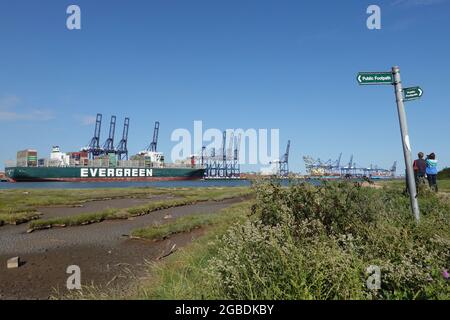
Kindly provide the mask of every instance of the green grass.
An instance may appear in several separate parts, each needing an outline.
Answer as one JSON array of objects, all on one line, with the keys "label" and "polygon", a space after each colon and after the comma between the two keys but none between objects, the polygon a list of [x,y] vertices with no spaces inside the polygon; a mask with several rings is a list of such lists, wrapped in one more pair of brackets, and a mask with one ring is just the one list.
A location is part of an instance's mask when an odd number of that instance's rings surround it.
[{"label": "green grass", "polygon": [[42,207],[79,205],[89,201],[108,199],[133,198],[143,198],[151,195],[170,194],[171,190],[167,189],[143,188],[119,188],[115,189],[83,189],[61,190],[26,189],[14,190],[0,190],[0,225],[8,223],[15,224],[23,223],[40,217],[36,209]]},{"label": "green grass", "polygon": [[132,236],[135,237],[151,240],[162,240],[176,233],[189,232],[195,229],[209,225],[213,224],[218,218],[217,216],[210,214],[196,214],[182,217],[170,222],[159,225],[156,225],[138,229],[132,232]]},{"label": "green grass", "polygon": [[50,219],[40,220],[35,220],[30,223],[30,228],[28,229],[35,230],[46,229],[58,226],[63,227],[70,226],[74,226],[93,223],[100,222],[114,216],[118,211],[117,209],[106,209],[101,211],[93,213],[89,213],[81,214],[73,216],[65,217],[59,217]]},{"label": "green grass", "polygon": [[176,190],[171,191],[170,193],[181,198],[177,199],[156,201],[143,205],[121,210],[115,209],[102,210],[98,212],[82,214],[58,218],[34,220],[30,222],[30,230],[46,229],[57,226],[72,226],[100,222],[105,220],[124,219],[148,214],[155,211],[175,207],[193,204],[204,201],[219,201],[231,198],[250,195],[252,191],[248,188],[203,188],[199,190],[188,189]]},{"label": "green grass", "polygon": [[[140,284],[138,292],[133,298],[146,299],[317,299],[450,299],[450,286],[441,273],[450,267],[450,204],[449,199],[430,193],[424,194],[420,200],[422,212],[421,222],[417,224],[410,212],[408,198],[397,188],[363,188],[353,183],[331,183],[318,187],[303,185],[287,188],[268,183],[256,187],[256,199],[253,205],[247,202],[223,210],[205,235],[161,262],[153,264],[149,272],[149,279]],[[367,274],[366,270],[371,264],[381,268],[381,289],[373,291],[366,287]]]},{"label": "green grass", "polygon": [[19,212],[17,213],[0,213],[0,226],[7,224],[10,224],[15,225],[27,222],[36,219],[40,218],[40,214],[36,212]]},{"label": "green grass", "polygon": [[219,248],[213,243],[217,237],[226,233],[229,227],[236,223],[241,224],[248,220],[251,209],[252,201],[246,201],[221,210],[207,219],[207,228],[205,234],[195,240],[186,247],[179,250],[174,254],[159,262],[152,263],[149,269],[149,279],[140,282],[135,293],[131,298],[136,299],[203,299],[214,298],[210,294],[208,286],[204,281],[205,276],[203,270],[207,269],[210,259],[216,256]]},{"label": "green grass", "polygon": [[446,168],[442,170],[438,173],[438,174],[437,178],[440,180],[450,180],[450,168]]},{"label": "green grass", "polygon": [[128,290],[124,294],[122,286],[118,288],[114,287],[84,286],[82,291],[77,291],[68,295],[56,294],[53,299],[87,299],[91,300],[108,299],[197,299],[208,298],[201,293],[204,282],[203,270],[207,267],[209,259],[213,258],[217,253],[218,247],[212,243],[217,236],[225,234],[228,228],[235,223],[242,223],[248,220],[253,201],[248,200],[210,214],[192,215],[180,218],[173,222],[168,223],[165,230],[157,228],[152,231],[152,227],[142,229],[142,231],[137,230],[135,234],[151,239],[162,237],[179,232],[187,232],[193,228],[200,227],[205,227],[205,233],[187,246],[178,250],[173,254],[157,262],[148,262],[148,271],[149,277],[143,278],[129,277],[132,279]]},{"label": "green grass", "polygon": [[[424,191],[420,199],[422,219],[418,224],[410,212],[408,198],[398,186],[389,185],[381,189],[361,187],[358,183],[336,182],[315,186],[303,184],[285,188],[271,181],[255,185],[256,199],[234,205],[206,218],[201,215],[183,218],[165,225],[138,230],[135,234],[152,239],[159,239],[200,226],[206,226],[204,235],[161,261],[150,263],[148,279],[136,281],[134,291],[125,296],[117,296],[117,292],[108,292],[96,290],[82,293],[90,299],[122,298],[143,299],[224,299],[286,300],[291,299],[385,299],[389,300],[406,299],[450,299],[450,285],[443,275],[444,270],[450,268],[450,201],[448,197]],[[367,289],[366,282],[369,276],[366,269],[373,264],[381,269],[381,288],[376,290]]]},{"label": "green grass", "polygon": [[[393,180],[376,182],[376,184],[378,184],[384,186],[389,186],[398,189],[398,190],[405,189],[406,185],[405,180],[401,179],[397,179],[399,180]],[[438,188],[440,192],[450,193],[450,179],[439,179],[437,180],[438,184]]]},{"label": "green grass", "polygon": [[[252,212],[258,217],[256,221],[233,225],[216,243],[217,253],[205,263],[202,280],[198,285],[205,297],[224,299],[278,300],[327,299],[450,299],[450,285],[443,275],[450,266],[450,203],[448,199],[430,192],[421,194],[420,202],[422,215],[420,223],[416,222],[410,211],[409,198],[395,188],[365,188],[353,183],[339,182],[324,184],[316,187],[307,184],[283,188],[275,183],[261,184],[256,191],[256,202]],[[381,269],[381,289],[371,290],[365,285],[369,275],[366,271],[373,264]]]}]

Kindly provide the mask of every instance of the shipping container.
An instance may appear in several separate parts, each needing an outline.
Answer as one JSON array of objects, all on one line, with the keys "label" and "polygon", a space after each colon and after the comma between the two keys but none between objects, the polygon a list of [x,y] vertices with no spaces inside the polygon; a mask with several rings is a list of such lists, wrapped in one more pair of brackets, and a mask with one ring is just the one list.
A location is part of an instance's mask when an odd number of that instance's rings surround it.
[{"label": "shipping container", "polygon": [[26,150],[22,150],[17,152],[17,166],[22,167],[36,167],[38,163],[37,151],[35,150],[28,149]]}]

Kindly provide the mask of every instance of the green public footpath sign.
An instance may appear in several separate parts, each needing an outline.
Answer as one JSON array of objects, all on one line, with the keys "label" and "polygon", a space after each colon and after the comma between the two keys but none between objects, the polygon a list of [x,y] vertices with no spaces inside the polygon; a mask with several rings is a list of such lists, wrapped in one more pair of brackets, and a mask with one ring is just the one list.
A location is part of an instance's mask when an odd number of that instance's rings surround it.
[{"label": "green public footpath sign", "polygon": [[389,84],[393,84],[394,80],[393,74],[390,72],[360,72],[357,76],[357,80],[360,85],[374,85]]},{"label": "green public footpath sign", "polygon": [[404,88],[403,90],[404,100],[406,101],[413,100],[421,98],[423,94],[423,90],[419,87],[412,87],[408,88]]}]

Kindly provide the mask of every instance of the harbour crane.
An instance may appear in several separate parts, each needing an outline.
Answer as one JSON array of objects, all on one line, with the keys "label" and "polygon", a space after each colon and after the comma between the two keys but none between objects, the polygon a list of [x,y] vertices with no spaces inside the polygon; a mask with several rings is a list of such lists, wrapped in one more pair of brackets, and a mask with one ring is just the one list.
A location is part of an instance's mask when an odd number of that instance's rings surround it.
[{"label": "harbour crane", "polygon": [[397,168],[397,162],[396,160],[390,170],[392,177],[395,177]]},{"label": "harbour crane", "polygon": [[205,160],[204,162],[205,158],[206,146],[202,146],[201,153],[201,166],[203,166],[205,162]]},{"label": "harbour crane", "polygon": [[238,159],[239,147],[241,139],[241,135],[237,136],[233,130],[229,129],[222,132],[222,138],[221,145],[216,147],[219,142],[215,142],[215,146],[207,149],[204,145],[202,148],[201,153],[201,163],[205,168],[205,178],[240,178],[240,167]]},{"label": "harbour crane", "polygon": [[232,158],[233,156],[233,151],[234,137],[234,133],[232,130],[231,133],[228,138],[228,145],[227,154],[227,158]]},{"label": "harbour crane", "polygon": [[127,144],[129,125],[129,119],[127,116],[124,121],[124,124],[122,138],[119,143],[116,149],[116,153],[118,157],[118,160],[124,160],[122,159],[128,160],[128,155]]},{"label": "harbour crane", "polygon": [[235,178],[240,178],[240,171],[239,154],[239,150],[241,142],[241,134],[240,134],[236,137],[234,137],[234,142],[235,146],[233,156],[233,162],[231,175]]},{"label": "harbour crane", "polygon": [[226,176],[227,169],[227,165],[226,142],[226,131],[223,131],[222,138],[222,155],[221,153],[222,158],[222,162],[219,171],[219,176],[222,177]]},{"label": "harbour crane", "polygon": [[111,118],[108,138],[105,142],[103,146],[102,153],[107,155],[111,153],[116,153],[116,151],[114,147],[114,140],[115,130],[116,120],[116,116],[112,115]]},{"label": "harbour crane", "polygon": [[102,114],[98,113],[96,116],[96,122],[95,126],[94,135],[91,140],[88,146],[83,149],[83,151],[87,151],[90,159],[94,159],[95,156],[99,156],[102,152],[102,150],[100,146],[100,135],[102,118]]},{"label": "harbour crane", "polygon": [[354,166],[353,159],[353,153],[350,158],[350,160],[346,167],[342,167],[341,170],[342,173],[348,175],[353,175]]},{"label": "harbour crane", "polygon": [[157,145],[159,133],[159,128],[160,124],[159,121],[156,121],[155,123],[153,135],[153,139],[151,143],[150,144],[149,148],[146,150],[153,152],[157,152]]},{"label": "harbour crane", "polygon": [[333,169],[340,170],[340,165],[342,156],[342,152],[341,152],[338,158],[338,159],[335,164],[333,168]]},{"label": "harbour crane", "polygon": [[290,145],[291,141],[289,139],[288,141],[286,151],[279,163],[279,173],[281,177],[287,177],[289,173],[289,159]]}]

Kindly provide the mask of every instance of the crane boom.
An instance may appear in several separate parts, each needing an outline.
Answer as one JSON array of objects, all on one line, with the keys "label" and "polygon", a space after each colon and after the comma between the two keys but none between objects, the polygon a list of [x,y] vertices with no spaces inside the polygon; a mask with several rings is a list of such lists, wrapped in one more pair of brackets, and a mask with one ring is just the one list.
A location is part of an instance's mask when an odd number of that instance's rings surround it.
[{"label": "crane boom", "polygon": [[125,118],[124,123],[122,138],[119,143],[116,150],[119,160],[123,160],[124,158],[128,161],[128,155],[127,144],[129,125],[129,117]]},{"label": "crane boom", "polygon": [[98,113],[96,116],[96,122],[95,126],[94,135],[90,142],[88,146],[88,147],[84,149],[89,152],[89,157],[92,159],[96,156],[100,155],[102,151],[100,147],[100,134],[101,130],[102,114]]},{"label": "crane boom", "polygon": [[109,133],[108,139],[104,143],[102,152],[106,154],[113,153],[115,153],[114,144],[115,127],[116,123],[116,116],[112,115],[111,118],[110,124]]},{"label": "crane boom", "polygon": [[150,144],[150,148],[149,146],[148,150],[153,152],[157,152],[157,145],[159,133],[159,128],[160,124],[159,121],[156,121],[155,123],[153,135],[153,139],[151,143]]}]

